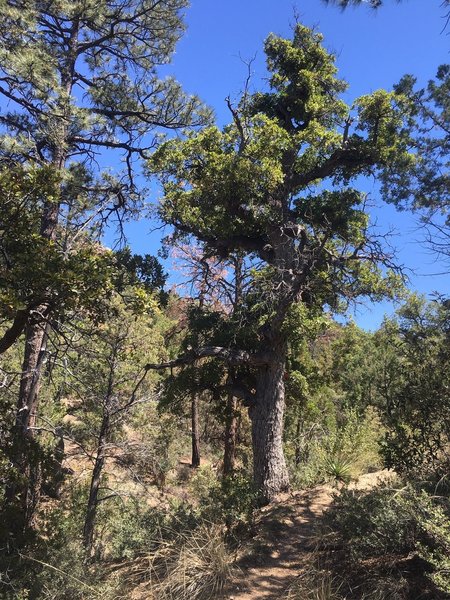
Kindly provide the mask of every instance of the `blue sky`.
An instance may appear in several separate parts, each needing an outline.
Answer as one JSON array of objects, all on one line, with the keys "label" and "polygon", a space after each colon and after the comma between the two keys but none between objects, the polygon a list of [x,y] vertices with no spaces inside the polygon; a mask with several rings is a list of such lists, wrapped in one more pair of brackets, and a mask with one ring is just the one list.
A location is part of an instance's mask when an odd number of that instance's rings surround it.
[{"label": "blue sky", "polygon": [[[291,0],[191,0],[191,6],[186,13],[187,31],[178,46],[174,61],[167,70],[177,78],[188,92],[197,94],[214,109],[218,123],[222,125],[229,121],[230,116],[224,100],[228,96],[237,97],[246,78],[247,68],[243,61],[256,57],[252,65],[252,80],[255,88],[261,87],[261,80],[265,75],[263,41],[270,32],[289,37],[295,11],[304,24],[315,27],[325,35],[324,44],[336,54],[340,77],[348,81],[347,101],[380,88],[390,89],[405,73],[414,73],[422,85],[434,76],[437,66],[449,60],[450,36],[441,33],[444,23],[440,0],[411,0],[398,4],[393,0],[386,0],[386,6],[376,12],[365,7],[347,9],[344,13],[336,7],[323,4],[321,0],[299,0],[295,6]],[[380,230],[394,228],[399,234],[392,240],[397,249],[400,262],[411,270],[411,288],[428,295],[435,291],[450,293],[449,276],[436,275],[444,269],[420,242],[421,234],[415,217],[406,212],[400,213],[389,205],[373,211]],[[148,235],[151,223],[142,222],[129,228],[130,243],[136,252],[156,252],[161,232]],[[392,306],[386,302],[375,306],[359,307],[354,317],[358,324],[369,329],[377,327],[385,312],[392,312]],[[373,181],[365,181],[364,188],[376,201],[377,189]]]}]

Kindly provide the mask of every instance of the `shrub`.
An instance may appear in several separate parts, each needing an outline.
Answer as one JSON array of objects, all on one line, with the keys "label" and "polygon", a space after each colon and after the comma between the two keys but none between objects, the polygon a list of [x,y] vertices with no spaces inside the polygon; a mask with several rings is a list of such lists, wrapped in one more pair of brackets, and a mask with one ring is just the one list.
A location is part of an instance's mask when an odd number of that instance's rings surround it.
[{"label": "shrub", "polygon": [[430,496],[423,491],[419,498],[419,504],[417,514],[418,523],[421,535],[421,538],[417,545],[418,554],[432,566],[433,570],[431,574],[431,578],[438,588],[450,595],[450,526],[448,501],[443,506],[435,504]]},{"label": "shrub", "polygon": [[115,516],[110,526],[109,557],[116,560],[131,559],[140,556],[151,554],[159,548],[162,540],[166,543],[175,539],[178,535],[192,531],[199,523],[199,516],[191,506],[183,503],[165,509],[149,508],[142,510],[136,500],[126,504]]},{"label": "shrub", "polygon": [[368,491],[344,490],[336,499],[332,508],[325,516],[326,521],[332,532],[343,544],[350,559],[360,563],[365,560],[390,555],[405,556],[413,551],[423,562],[423,577],[429,577],[440,592],[450,593],[450,531],[448,499],[434,497],[423,490],[417,490],[410,484],[398,490],[385,486]]},{"label": "shrub", "polygon": [[292,585],[287,589],[286,600],[344,600],[339,591],[342,586],[342,582],[339,578],[335,577],[329,572],[323,569],[311,567],[299,576],[296,579]]},{"label": "shrub", "polygon": [[[293,484],[301,487],[309,486],[326,481],[340,481],[346,483],[364,473],[381,467],[378,442],[380,435],[380,422],[377,414],[374,409],[368,408],[362,412],[350,408],[344,410],[339,416],[339,422],[331,420],[318,423],[316,427],[311,428],[311,437],[305,443],[304,453],[307,459],[293,467]],[[292,457],[289,458],[292,466]]]},{"label": "shrub", "polygon": [[372,557],[382,556],[388,553],[406,553],[413,549],[416,536],[417,524],[409,503],[404,494],[398,493],[387,487],[382,487],[369,491],[343,490],[326,516],[326,521],[345,543],[352,557],[357,560]]},{"label": "shrub", "polygon": [[229,476],[219,480],[211,468],[198,469],[196,474],[191,480],[190,485],[193,493],[199,504],[198,510],[202,518],[214,523],[226,523],[228,531],[237,527],[252,525],[257,495],[252,479],[244,469],[236,471]]}]

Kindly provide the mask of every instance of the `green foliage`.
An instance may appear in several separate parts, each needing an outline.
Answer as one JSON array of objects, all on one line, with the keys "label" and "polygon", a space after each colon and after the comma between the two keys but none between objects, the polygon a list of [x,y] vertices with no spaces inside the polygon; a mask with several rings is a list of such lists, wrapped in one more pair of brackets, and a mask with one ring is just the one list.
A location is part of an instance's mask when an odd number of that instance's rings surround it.
[{"label": "green foliage", "polygon": [[344,544],[347,552],[353,561],[360,562],[376,557],[380,557],[391,554],[402,556],[415,551],[428,565],[427,574],[436,585],[438,590],[448,593],[450,586],[448,575],[448,559],[450,544],[450,529],[448,525],[448,498],[437,498],[409,484],[400,489],[384,486],[367,491],[343,490],[335,500],[332,510],[326,515],[327,524]]},{"label": "green foliage", "polygon": [[449,308],[447,300],[438,300],[427,304],[421,297],[414,296],[399,310],[397,318],[386,322],[378,334],[379,344],[384,353],[385,366],[381,373],[379,387],[385,407],[383,418],[388,430],[383,446],[383,452],[387,464],[399,471],[415,471],[429,476],[430,469],[445,474],[448,468],[448,447],[450,439],[449,352]]},{"label": "green foliage", "polygon": [[55,241],[47,239],[40,233],[40,214],[43,198],[50,200],[56,197],[60,183],[60,174],[50,167],[26,169],[17,168],[0,171],[0,188],[3,200],[0,210],[0,245],[1,249],[0,272],[1,293],[0,298],[0,313],[3,318],[12,318],[18,309],[29,309],[45,302],[53,303],[58,313],[71,311],[81,306],[90,311],[98,313],[112,287],[110,279],[113,269],[112,255],[83,236],[71,252],[63,253]]},{"label": "green foliage", "polygon": [[369,557],[382,556],[388,553],[406,554],[413,549],[416,538],[416,521],[406,494],[397,494],[388,487],[382,487],[374,491],[362,492],[351,490],[343,490],[335,501],[333,509],[328,516],[329,521],[333,529],[337,531],[347,545],[348,550],[356,560],[362,560]]},{"label": "green foliage", "polygon": [[180,456],[186,452],[186,440],[180,435],[180,431],[184,426],[183,420],[172,414],[161,412],[155,401],[135,409],[130,416],[127,427],[133,431],[133,441],[129,443],[125,430],[121,436],[123,451],[120,464],[131,469],[133,479],[139,482],[146,482],[154,484],[160,489],[164,490],[170,470],[175,469]]},{"label": "green foliage", "polygon": [[[81,147],[84,153],[93,141],[98,146],[117,148],[126,152],[127,148],[137,148],[137,140],[154,128],[155,124],[165,122],[172,128],[187,124],[199,107],[198,99],[184,96],[178,84],[173,79],[160,80],[157,75],[158,66],[167,63],[183,30],[182,11],[186,4],[185,0],[173,0],[156,4],[148,0],[122,0],[118,2],[64,1],[51,9],[43,5],[26,5],[11,3],[4,7],[4,19],[0,32],[2,41],[1,62],[3,72],[11,84],[10,96],[19,108],[26,109],[21,113],[7,112],[5,123],[14,136],[4,138],[4,147],[11,153],[49,158],[58,146],[72,153]],[[52,17],[65,24],[62,29],[48,27],[48,21]],[[113,139],[129,140],[124,146],[115,146]],[[75,85],[82,89],[82,94],[70,95]],[[66,30],[71,32],[71,44],[66,44]],[[70,115],[70,136],[64,121]],[[152,99],[143,105],[140,100],[145,97]],[[27,97],[27,103],[20,102],[20,97]],[[112,82],[111,72],[117,75]],[[133,14],[133,27],[129,26]]]},{"label": "green foliage", "polygon": [[345,458],[340,455],[335,456],[326,458],[324,462],[324,469],[326,476],[336,482],[340,483],[340,482],[348,484],[351,479],[351,468],[352,464],[350,460]]},{"label": "green foliage", "polygon": [[126,247],[116,252],[115,257],[119,269],[119,273],[115,282],[115,286],[118,291],[123,292],[127,287],[136,286],[144,288],[146,292],[162,291],[167,278],[160,263],[154,256],[148,255],[143,256],[136,254],[132,254],[130,248]]},{"label": "green foliage", "polygon": [[198,525],[198,519],[193,511],[184,506],[180,506],[170,510],[144,508],[140,502],[134,500],[114,511],[110,526],[109,554],[112,559],[117,560],[131,559],[155,552],[162,540],[168,542],[180,534],[191,531]]},{"label": "green foliage", "polygon": [[400,169],[396,172],[386,172],[384,181],[383,192],[385,199],[400,208],[411,208],[420,213],[422,222],[429,228],[428,244],[444,259],[449,259],[450,198],[449,193],[449,163],[450,137],[448,125],[450,117],[450,65],[444,64],[438,67],[436,78],[430,81],[426,88],[416,89],[417,79],[412,75],[405,75],[396,87],[396,92],[402,97],[409,114],[409,124],[404,134],[409,138],[409,145],[414,149],[416,157],[413,169]]},{"label": "green foliage", "polygon": [[377,409],[373,408],[378,398],[375,381],[378,367],[376,349],[372,334],[364,332],[351,323],[345,326],[339,326],[325,319],[311,315],[297,322],[297,329],[291,328],[292,342],[289,353],[289,376],[286,383],[287,401],[286,428],[286,450],[296,484],[309,485],[328,479],[344,481],[380,466],[379,443],[383,433]]},{"label": "green foliage", "polygon": [[433,502],[432,498],[422,491],[421,502],[422,508],[418,514],[418,521],[420,529],[425,539],[417,545],[419,555],[423,558],[431,565],[433,570],[431,578],[438,588],[444,592],[450,594],[450,535],[449,506],[448,497],[446,503],[441,506]]},{"label": "green foliage", "polygon": [[[380,431],[379,421],[375,413],[371,409],[364,412],[337,409],[338,405],[329,402],[313,419],[310,413],[303,423],[300,432],[300,439],[296,438],[297,450],[293,457],[291,448],[289,445],[287,453],[296,484],[300,486],[310,486],[324,481],[341,482],[346,483],[364,473],[375,470],[380,467],[379,445]],[[296,433],[290,428],[288,433],[295,440]],[[315,406],[316,410],[320,404]]]},{"label": "green foliage", "polygon": [[[148,163],[149,171],[160,176],[164,189],[164,197],[160,207],[160,218],[175,227],[175,237],[193,235],[205,244],[206,253],[224,259],[236,250],[261,258],[265,263],[253,271],[254,288],[248,297],[247,313],[264,301],[263,308],[268,328],[282,303],[284,317],[301,289],[309,303],[337,305],[339,296],[371,295],[378,298],[393,291],[393,280],[377,266],[377,260],[359,261],[358,253],[369,241],[362,194],[347,186],[357,175],[377,173],[395,160],[408,160],[407,146],[398,134],[403,122],[402,109],[395,95],[381,91],[357,100],[352,110],[337,97],[346,87],[335,75],[334,57],[320,45],[321,36],[297,24],[292,41],[270,36],[265,44],[270,75],[270,91],[243,98],[242,105],[234,111],[235,121],[222,131],[212,127],[191,135],[185,140],[171,140],[163,144]],[[324,192],[319,185],[326,179],[333,181],[335,190]],[[358,114],[358,125],[353,133],[349,133],[353,109]],[[281,254],[283,234],[291,252]],[[309,263],[310,252],[314,257],[314,270]],[[338,132],[339,127],[346,128],[344,136]],[[352,254],[347,253],[350,246],[356,251]],[[286,232],[296,228],[296,235]]]}]

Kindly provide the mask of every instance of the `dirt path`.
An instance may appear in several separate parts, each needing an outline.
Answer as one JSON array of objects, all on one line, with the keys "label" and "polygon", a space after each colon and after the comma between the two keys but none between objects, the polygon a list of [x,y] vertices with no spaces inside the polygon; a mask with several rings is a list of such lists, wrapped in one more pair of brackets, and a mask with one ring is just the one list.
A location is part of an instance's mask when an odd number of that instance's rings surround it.
[{"label": "dirt path", "polygon": [[[272,505],[261,511],[256,525],[258,533],[253,541],[251,550],[237,563],[241,571],[224,597],[228,600],[278,600],[286,597],[287,590],[296,578],[312,564],[314,551],[319,541],[317,529],[317,525],[323,512],[330,506],[337,489],[323,484],[312,489],[283,495]],[[388,477],[389,473],[383,471],[362,476],[352,487],[359,489],[369,489]]]}]

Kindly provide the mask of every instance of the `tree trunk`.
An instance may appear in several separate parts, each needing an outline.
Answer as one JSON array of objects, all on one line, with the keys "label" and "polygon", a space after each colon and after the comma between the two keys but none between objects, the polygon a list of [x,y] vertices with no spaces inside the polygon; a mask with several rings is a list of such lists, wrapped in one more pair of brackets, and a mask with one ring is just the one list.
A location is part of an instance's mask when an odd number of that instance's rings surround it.
[{"label": "tree trunk", "polygon": [[[40,382],[40,377],[45,358],[48,333],[47,325],[43,319],[36,319],[27,327],[26,336],[26,340],[18,400],[17,404],[16,423],[16,427],[19,435],[28,438],[33,438],[35,435],[35,430],[38,400],[38,394]],[[48,308],[44,305],[38,308],[40,315]]]},{"label": "tree trunk", "polygon": [[236,440],[237,430],[237,402],[235,397],[231,394],[229,394],[227,399],[225,421],[224,459],[223,462],[223,473],[224,477],[231,475],[233,473],[235,466]]},{"label": "tree trunk", "polygon": [[289,490],[289,477],[283,451],[283,427],[285,400],[284,377],[284,359],[261,369],[257,375],[257,386],[255,403],[251,406],[249,411],[252,427],[252,434],[254,482],[259,492],[259,500],[262,505],[271,502],[277,494]]},{"label": "tree trunk", "polygon": [[4,333],[0,341],[0,354],[6,352],[18,339],[22,334],[25,328],[30,313],[30,309],[22,309],[17,311],[13,322],[11,326]]},{"label": "tree trunk", "polygon": [[[45,359],[47,341],[50,329],[51,305],[44,303],[34,308],[26,330],[24,356],[17,407],[12,461],[25,476],[25,481],[18,494],[16,488],[18,484],[12,484],[6,493],[7,497],[14,496],[19,496],[23,511],[23,522],[25,527],[31,524],[34,512],[39,500],[41,483],[41,469],[38,444],[34,438],[38,404],[38,395],[41,378],[42,367]],[[56,236],[59,214],[60,202],[48,201],[44,203],[40,226],[40,235],[46,240],[54,240]],[[66,152],[62,146],[55,151],[52,163],[58,169],[62,168],[66,159]]]},{"label": "tree trunk", "polygon": [[89,498],[87,504],[83,535],[83,540],[84,546],[88,553],[91,554],[94,533],[95,519],[99,501],[98,497],[100,486],[102,473],[105,461],[105,453],[109,432],[109,425],[110,419],[108,413],[103,416],[98,442],[97,452],[91,479]]},{"label": "tree trunk", "polygon": [[302,427],[302,420],[299,416],[297,419],[296,433],[295,444],[295,463],[296,467],[299,467],[301,463],[301,446],[300,439]]},{"label": "tree trunk", "polygon": [[196,393],[193,393],[191,399],[192,440],[192,447],[191,468],[198,468],[200,465],[200,439],[199,426],[198,403],[198,399]]},{"label": "tree trunk", "polygon": [[[23,477],[23,482],[12,482],[7,485],[6,498],[8,502],[12,502],[14,498],[18,499],[21,510],[21,523],[17,523],[18,529],[23,530],[31,525],[35,509],[39,500],[41,484],[41,470],[39,448],[35,437],[36,433],[34,428],[36,424],[40,376],[45,359],[48,333],[47,324],[38,316],[27,326],[24,356],[16,414],[16,421],[13,434],[12,462]],[[44,304],[36,309],[40,316],[48,308]]]}]

